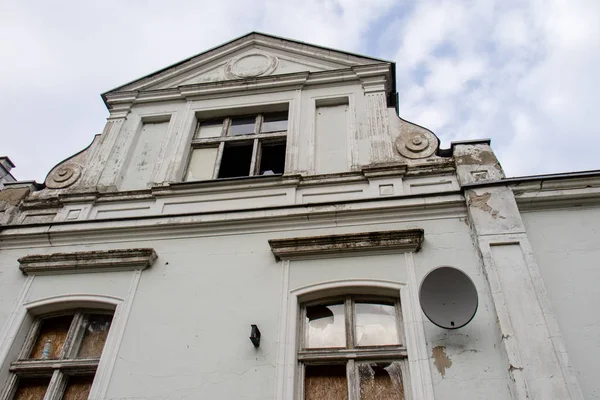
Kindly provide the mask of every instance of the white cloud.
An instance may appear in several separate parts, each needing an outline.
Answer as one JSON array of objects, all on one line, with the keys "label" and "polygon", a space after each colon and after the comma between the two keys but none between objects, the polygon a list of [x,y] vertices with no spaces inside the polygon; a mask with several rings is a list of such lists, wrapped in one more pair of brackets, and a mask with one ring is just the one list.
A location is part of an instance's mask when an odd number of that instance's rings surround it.
[{"label": "white cloud", "polygon": [[[599,126],[593,122],[598,111],[596,98],[600,87],[600,78],[596,71],[600,70],[600,26],[596,22],[600,12],[600,3],[595,0],[535,0],[527,3],[498,0],[483,2],[432,0],[417,2],[413,12],[405,16],[403,26],[396,29],[402,38],[396,57],[400,86],[410,87],[407,92],[420,95],[400,97],[400,112],[402,116],[434,129],[446,146],[453,140],[481,137],[490,137],[507,173],[517,175],[600,168],[593,149],[600,144]],[[423,46],[417,50],[419,36],[424,36]],[[453,118],[440,118],[449,115]]]},{"label": "white cloud", "polygon": [[597,122],[600,60],[600,2],[596,0],[491,0],[487,1],[447,0],[394,1],[390,0],[266,0],[178,1],[165,6],[164,1],[120,2],[115,0],[90,2],[54,1],[0,2],[0,116],[4,125],[0,132],[1,154],[10,156],[18,167],[14,172],[18,178],[42,180],[53,164],[85,147],[103,127],[107,113],[98,94],[253,30],[383,58],[390,57],[396,61],[401,116],[435,130],[445,147],[452,141],[489,136],[508,174],[515,175],[599,168],[594,151],[600,142]]},{"label": "white cloud", "polygon": [[42,180],[54,164],[87,146],[95,134],[102,131],[107,113],[100,97],[101,93],[254,30],[357,52],[365,45],[367,29],[393,5],[393,0],[329,0],[250,1],[238,0],[206,1],[191,0],[170,2],[151,0],[142,2],[109,0],[99,2],[63,1],[0,2],[0,53],[3,61],[0,65],[0,117],[4,123],[0,133],[1,155],[7,155],[18,165],[14,172],[16,178]]}]

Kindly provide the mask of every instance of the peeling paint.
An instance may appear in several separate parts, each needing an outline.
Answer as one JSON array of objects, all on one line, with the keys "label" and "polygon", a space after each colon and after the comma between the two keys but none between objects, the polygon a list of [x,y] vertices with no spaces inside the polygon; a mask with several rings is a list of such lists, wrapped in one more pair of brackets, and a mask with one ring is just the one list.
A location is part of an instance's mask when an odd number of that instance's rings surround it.
[{"label": "peeling paint", "polygon": [[446,369],[450,368],[452,365],[452,361],[447,355],[445,346],[437,346],[432,349],[432,357],[434,360],[434,364],[441,375],[445,376]]},{"label": "peeling paint", "polygon": [[485,212],[489,213],[494,219],[500,218],[501,219],[505,219],[505,217],[499,214],[499,212],[490,206],[488,203],[492,193],[486,192],[478,196],[474,191],[469,191],[469,196],[468,205],[478,208]]}]

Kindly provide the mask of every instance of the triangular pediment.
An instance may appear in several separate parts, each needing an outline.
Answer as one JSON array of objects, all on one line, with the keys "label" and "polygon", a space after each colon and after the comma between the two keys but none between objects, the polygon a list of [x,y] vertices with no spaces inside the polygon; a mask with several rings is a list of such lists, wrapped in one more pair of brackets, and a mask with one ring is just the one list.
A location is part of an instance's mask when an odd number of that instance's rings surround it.
[{"label": "triangular pediment", "polygon": [[176,64],[108,92],[156,90],[174,88],[181,86],[206,83],[306,72],[316,72],[346,69],[354,66],[380,63],[386,61],[373,58],[361,56],[258,33],[251,33]]}]

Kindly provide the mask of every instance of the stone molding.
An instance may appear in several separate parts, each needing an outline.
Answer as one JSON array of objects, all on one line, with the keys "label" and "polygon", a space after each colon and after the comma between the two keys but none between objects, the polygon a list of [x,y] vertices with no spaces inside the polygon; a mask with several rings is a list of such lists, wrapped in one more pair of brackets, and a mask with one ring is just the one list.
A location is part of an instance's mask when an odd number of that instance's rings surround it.
[{"label": "stone molding", "polygon": [[370,232],[336,235],[318,236],[269,240],[269,244],[274,255],[277,260],[289,260],[329,258],[351,253],[366,252],[415,252],[420,249],[424,235],[423,229],[413,229],[409,230]]},{"label": "stone molding", "polygon": [[211,82],[183,85],[173,88],[159,89],[143,91],[134,90],[128,91],[110,92],[103,95],[111,113],[110,119],[124,118],[134,104],[190,99],[194,99],[205,96],[227,97],[234,93],[245,93],[251,90],[257,93],[269,93],[275,89],[288,90],[300,89],[306,86],[336,83],[345,83],[351,81],[362,82],[366,92],[386,92],[390,75],[390,65],[386,63],[378,63],[373,65],[357,66],[336,70],[313,72],[300,72],[278,75],[267,75],[216,82]]},{"label": "stone molding", "polygon": [[28,275],[42,275],[87,272],[122,271],[143,270],[151,266],[158,256],[153,248],[139,248],[137,249],[127,249],[64,253],[56,253],[44,255],[30,255],[18,259],[20,265],[19,267],[22,272]]}]

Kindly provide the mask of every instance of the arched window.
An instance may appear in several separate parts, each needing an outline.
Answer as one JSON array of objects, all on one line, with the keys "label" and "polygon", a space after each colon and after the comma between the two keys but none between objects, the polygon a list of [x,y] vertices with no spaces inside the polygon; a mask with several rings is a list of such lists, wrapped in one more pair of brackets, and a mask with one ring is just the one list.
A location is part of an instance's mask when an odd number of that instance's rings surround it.
[{"label": "arched window", "polygon": [[299,339],[298,359],[300,366],[302,399],[311,400],[359,400],[402,400],[408,397],[408,375],[407,354],[403,331],[401,310],[399,299],[353,295],[323,299],[302,303],[299,324],[302,333]]},{"label": "arched window", "polygon": [[17,359],[10,364],[11,377],[3,394],[2,400],[41,400],[45,398],[71,400],[84,400],[88,397],[113,318],[113,311],[94,309],[72,309],[36,317]]}]

